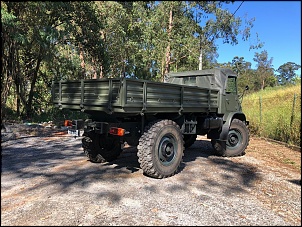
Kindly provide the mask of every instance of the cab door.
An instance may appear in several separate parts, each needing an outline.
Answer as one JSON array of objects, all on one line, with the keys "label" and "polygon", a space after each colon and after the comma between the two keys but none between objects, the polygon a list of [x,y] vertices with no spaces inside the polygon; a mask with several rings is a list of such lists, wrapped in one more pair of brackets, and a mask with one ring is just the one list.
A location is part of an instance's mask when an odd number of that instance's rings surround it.
[{"label": "cab door", "polygon": [[238,78],[229,76],[227,79],[227,81],[225,93],[226,94],[225,97],[226,103],[225,101],[226,109],[229,112],[234,112],[239,111],[239,99],[237,91],[237,79]]}]

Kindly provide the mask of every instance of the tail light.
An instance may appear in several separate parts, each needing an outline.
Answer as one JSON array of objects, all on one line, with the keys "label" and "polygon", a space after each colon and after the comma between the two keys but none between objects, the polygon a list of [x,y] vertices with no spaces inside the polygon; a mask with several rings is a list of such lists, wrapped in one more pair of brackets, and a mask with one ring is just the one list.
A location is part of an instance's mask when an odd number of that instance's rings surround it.
[{"label": "tail light", "polygon": [[113,135],[124,136],[125,134],[125,129],[121,128],[113,127],[111,127],[109,131],[109,133]]},{"label": "tail light", "polygon": [[72,126],[72,121],[70,120],[65,120],[64,122],[64,126],[67,127],[68,126]]}]

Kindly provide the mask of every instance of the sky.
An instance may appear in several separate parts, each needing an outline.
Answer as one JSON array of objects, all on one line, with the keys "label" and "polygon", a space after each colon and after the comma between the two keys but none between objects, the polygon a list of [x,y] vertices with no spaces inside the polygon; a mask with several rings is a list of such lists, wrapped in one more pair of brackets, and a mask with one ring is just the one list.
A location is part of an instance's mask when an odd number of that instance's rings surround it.
[{"label": "sky", "polygon": [[[255,56],[255,52],[260,53],[266,49],[269,59],[273,59],[272,64],[274,69],[276,70],[283,64],[289,62],[293,62],[301,66],[301,1],[242,1],[235,1],[234,4],[229,4],[225,7],[232,13],[236,12],[234,16],[244,18],[245,14],[250,19],[255,18],[251,32],[250,40],[244,41],[238,35],[239,41],[238,45],[233,46],[229,44],[223,44],[222,41],[217,41],[219,58],[216,60],[220,63],[224,63],[231,62],[235,56],[244,57],[245,62],[251,62],[251,68],[256,70],[256,65],[257,63],[252,60]],[[249,50],[250,44],[254,44],[257,39],[256,33],[258,33],[259,40],[264,43],[263,47],[259,49]],[[298,69],[295,74],[301,75],[301,69]]]}]

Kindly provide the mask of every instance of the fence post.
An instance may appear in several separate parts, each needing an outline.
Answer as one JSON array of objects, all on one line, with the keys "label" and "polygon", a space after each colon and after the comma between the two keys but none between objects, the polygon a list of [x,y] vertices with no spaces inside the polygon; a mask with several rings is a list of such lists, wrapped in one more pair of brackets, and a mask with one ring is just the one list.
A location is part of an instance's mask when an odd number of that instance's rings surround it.
[{"label": "fence post", "polygon": [[259,96],[259,100],[260,112],[260,127],[259,128],[260,130],[259,133],[261,137],[262,131],[262,100],[261,96]]},{"label": "fence post", "polygon": [[294,118],[295,103],[296,101],[296,94],[294,94],[293,104],[292,108],[292,112],[290,122],[290,127],[292,127],[292,125]]},{"label": "fence post", "polygon": [[[292,110],[290,121],[290,130],[289,128],[290,133],[292,133],[292,129],[293,131],[292,126],[294,118],[295,103],[296,101],[296,94],[294,94],[294,96]],[[287,143],[289,142],[290,136],[291,135],[287,135],[286,142]]]}]

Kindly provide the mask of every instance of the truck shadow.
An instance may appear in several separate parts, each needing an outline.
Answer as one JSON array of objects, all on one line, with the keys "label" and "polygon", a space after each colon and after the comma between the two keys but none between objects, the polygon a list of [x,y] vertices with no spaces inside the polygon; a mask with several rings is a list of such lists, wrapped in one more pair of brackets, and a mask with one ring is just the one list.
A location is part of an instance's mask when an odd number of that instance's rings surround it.
[{"label": "truck shadow", "polygon": [[[213,150],[209,141],[204,141],[198,140],[189,148],[185,149],[183,159],[183,161],[180,167],[180,171],[182,171],[185,167],[187,162],[188,163],[194,161],[197,157],[201,157],[206,158],[211,155],[214,155]],[[138,161],[137,153],[137,149],[138,148],[129,146],[129,147],[124,148],[121,154],[116,160],[109,162],[103,165],[118,165],[114,168],[119,169],[125,168],[130,169],[134,172],[138,171],[140,169],[140,165]]]},{"label": "truck shadow", "polygon": [[[161,179],[163,182],[175,179],[176,184],[168,189],[172,192],[184,190],[188,185],[192,185],[192,182],[199,182],[203,191],[210,191],[216,188],[227,188],[224,193],[241,193],[247,190],[245,188],[253,187],[256,182],[262,179],[259,171],[254,165],[233,161],[241,157],[226,158],[215,155],[215,154],[210,141],[206,140],[197,140],[192,146],[184,151],[183,161],[180,166],[179,171],[173,176],[165,179]],[[113,166],[119,172],[125,170],[125,169],[129,171],[128,177],[132,177],[143,174],[147,181],[158,180],[150,177],[142,173],[138,160],[136,147],[128,147],[130,148],[125,148],[119,158],[114,161],[104,164],[104,166]],[[156,192],[156,189],[152,187],[146,186],[146,189],[151,191]]]},{"label": "truck shadow", "polygon": [[[19,140],[17,144],[6,147],[2,150],[2,158],[1,169],[2,177],[11,176],[21,185],[28,181],[40,181],[40,183],[26,184],[27,189],[23,191],[24,193],[54,186],[61,192],[67,192],[75,187],[84,188],[88,187],[92,184],[105,184],[109,182],[119,184],[135,178],[139,181],[148,182],[142,187],[147,190],[156,191],[158,183],[154,182],[177,182],[176,185],[170,187],[171,192],[177,190],[186,190],[188,186],[196,182],[203,191],[212,191],[214,186],[218,191],[222,187],[228,187],[226,191],[241,192],[245,191],[244,188],[252,186],[255,181],[261,179],[256,169],[251,166],[234,162],[230,159],[214,156],[210,141],[197,141],[189,148],[185,150],[183,160],[180,170],[175,176],[159,180],[149,178],[144,176],[139,164],[138,160],[136,147],[129,147],[124,149],[119,158],[114,161],[106,163],[93,163],[89,161],[82,150],[80,140],[67,140],[63,143],[61,139],[55,139],[42,137],[34,143],[30,143],[25,140]],[[210,172],[210,169],[220,169],[218,173]],[[217,176],[224,181],[216,181]],[[236,184],[232,183],[236,180]],[[8,190],[7,186],[3,186]]]},{"label": "truck shadow", "polygon": [[[206,140],[196,140],[195,143],[184,151],[183,161],[180,166],[178,173],[176,175],[186,172],[186,168],[191,168],[192,165],[197,165],[194,163],[198,158],[198,162],[203,165],[215,165],[217,168],[224,169],[227,171],[232,170],[237,173],[241,174],[241,182],[245,185],[252,185],[253,182],[260,179],[260,176],[257,169],[251,165],[238,163],[233,161],[235,159],[240,157],[227,158],[216,155],[213,149],[210,141]],[[125,168],[133,173],[138,171],[141,169],[138,160],[136,147],[130,147],[124,148],[119,158],[111,162],[104,164],[106,166],[114,165],[116,169],[121,169]],[[224,177],[225,179],[230,178],[226,174]]]}]

